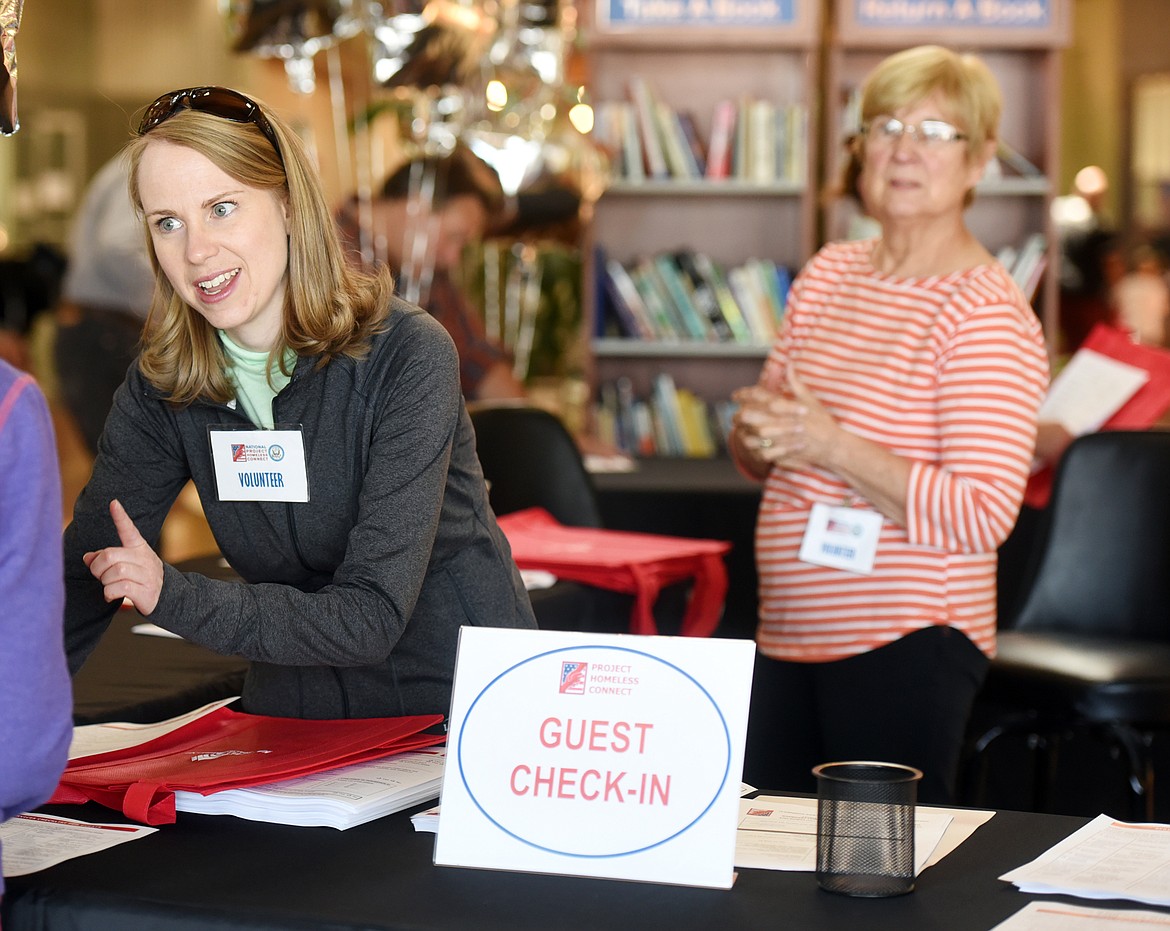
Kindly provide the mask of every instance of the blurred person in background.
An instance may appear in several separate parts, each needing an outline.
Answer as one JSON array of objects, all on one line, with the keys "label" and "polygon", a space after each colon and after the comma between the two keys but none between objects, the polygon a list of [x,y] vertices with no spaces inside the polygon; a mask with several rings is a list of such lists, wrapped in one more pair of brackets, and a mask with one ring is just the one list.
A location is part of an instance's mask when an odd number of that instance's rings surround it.
[{"label": "blurred person in background", "polygon": [[62,397],[91,455],[96,454],[99,439],[117,387],[122,384],[135,357],[153,293],[154,278],[141,221],[136,214],[128,192],[128,171],[125,156],[119,155],[107,162],[91,180],[74,220],[70,242],[69,256],[56,316],[55,364]]}]

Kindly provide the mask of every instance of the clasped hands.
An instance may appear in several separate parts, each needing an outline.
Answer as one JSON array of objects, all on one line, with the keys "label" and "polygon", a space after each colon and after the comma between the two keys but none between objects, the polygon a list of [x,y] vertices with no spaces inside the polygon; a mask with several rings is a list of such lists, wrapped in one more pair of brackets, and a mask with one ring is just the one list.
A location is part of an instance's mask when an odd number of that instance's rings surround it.
[{"label": "clasped hands", "polygon": [[748,464],[763,470],[775,465],[791,468],[815,466],[827,467],[839,427],[817,398],[806,388],[789,365],[787,372],[787,393],[777,393],[756,385],[739,389],[731,395],[739,407],[733,419],[733,428],[738,436],[740,450],[749,460]]},{"label": "clasped hands", "polygon": [[154,611],[160,597],[163,580],[163,562],[141,535],[119,501],[115,499],[110,502],[110,514],[118,533],[121,544],[86,553],[81,557],[93,576],[103,584],[105,598],[108,603],[128,597],[140,614],[149,615]]}]

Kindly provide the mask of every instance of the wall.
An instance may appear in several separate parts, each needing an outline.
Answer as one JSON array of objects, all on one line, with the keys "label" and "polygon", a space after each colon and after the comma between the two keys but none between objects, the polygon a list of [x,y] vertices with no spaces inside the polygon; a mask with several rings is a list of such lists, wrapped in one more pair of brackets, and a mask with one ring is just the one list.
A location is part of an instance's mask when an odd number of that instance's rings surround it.
[{"label": "wall", "polygon": [[[130,138],[143,107],[167,89],[204,84],[226,84],[263,99],[290,121],[317,153],[327,194],[334,200],[343,196],[353,184],[345,166],[351,161],[347,143],[339,150],[335,140],[336,116],[326,93],[306,97],[291,91],[281,62],[251,53],[236,54],[229,50],[228,21],[219,10],[219,0],[25,0],[20,31],[17,35],[18,99],[22,130],[10,138],[0,137],[0,223],[12,228],[14,213],[25,218],[14,223],[19,237],[60,241],[67,228],[66,217],[44,202],[43,193],[50,188],[61,196],[64,173],[54,170],[53,185],[44,184],[44,153],[58,146],[58,140],[37,139],[41,129],[55,122],[55,111],[70,110],[82,127],[81,177],[71,186],[74,200],[87,179]],[[330,63],[317,55],[319,86],[329,80],[331,64],[342,70],[365,53],[351,41],[335,52]]]},{"label": "wall", "polygon": [[1123,108],[1124,90],[1120,68],[1122,17],[1118,0],[1074,0],[1074,38],[1063,57],[1061,163],[1058,195],[1071,192],[1074,174],[1085,165],[1100,165],[1112,181],[1112,190],[1104,208],[1107,218],[1114,224],[1120,219],[1125,187],[1123,140]]},{"label": "wall", "polygon": [[[20,114],[27,129],[41,108],[71,107],[82,113],[86,135],[85,172],[90,174],[122,145],[132,129],[135,111],[164,89],[202,83],[226,83],[264,98],[300,126],[316,145],[327,190],[336,198],[346,193],[353,170],[347,169],[348,149],[336,147],[333,130],[335,118],[327,95],[302,98],[289,91],[280,63],[249,54],[237,55],[228,51],[225,19],[216,0],[25,0],[22,26],[17,38]],[[1110,218],[1124,223],[1131,211],[1125,167],[1128,161],[1129,89],[1136,74],[1170,70],[1165,36],[1170,35],[1170,3],[1165,0],[1074,0],[1074,39],[1064,58],[1062,164],[1059,192],[1067,192],[1076,169],[1086,164],[1100,164],[1114,180],[1113,196],[1106,207]],[[10,139],[0,138],[0,222],[12,208],[11,178],[29,169],[21,164],[22,133]],[[338,57],[344,70],[362,58],[362,49],[346,45]],[[319,80],[330,78],[324,56],[319,56]]]}]

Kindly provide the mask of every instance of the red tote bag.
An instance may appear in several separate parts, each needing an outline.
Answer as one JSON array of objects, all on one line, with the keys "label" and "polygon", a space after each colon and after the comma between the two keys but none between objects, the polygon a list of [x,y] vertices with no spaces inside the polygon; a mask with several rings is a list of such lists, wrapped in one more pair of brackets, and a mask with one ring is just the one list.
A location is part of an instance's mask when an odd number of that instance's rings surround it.
[{"label": "red tote bag", "polygon": [[307,720],[244,714],[222,707],[168,733],[137,746],[71,760],[50,803],[83,803],[91,800],[124,813],[128,818],[150,825],[173,823],[176,819],[174,791],[181,790],[207,795],[221,790],[268,783],[442,743],[445,735],[425,732],[443,721],[442,715],[336,720]]},{"label": "red tote bag", "polygon": [[657,630],[652,609],[663,586],[690,579],[694,582],[680,632],[687,636],[708,636],[718,627],[729,582],[723,556],[731,549],[729,542],[654,534],[564,526],[543,508],[530,508],[498,517],[498,522],[509,541],[516,564],[523,569],[542,569],[562,578],[634,595],[630,632],[637,634],[655,634]]}]

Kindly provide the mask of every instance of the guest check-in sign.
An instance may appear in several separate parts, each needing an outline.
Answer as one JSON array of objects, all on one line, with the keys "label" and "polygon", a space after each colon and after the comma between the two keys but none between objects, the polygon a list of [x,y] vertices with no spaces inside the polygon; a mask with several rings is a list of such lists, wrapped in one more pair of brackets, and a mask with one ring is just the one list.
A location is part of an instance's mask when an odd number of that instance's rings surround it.
[{"label": "guest check-in sign", "polygon": [[464,627],[460,633],[435,860],[436,864],[728,888],[732,884],[735,836],[754,648],[753,641]]}]

